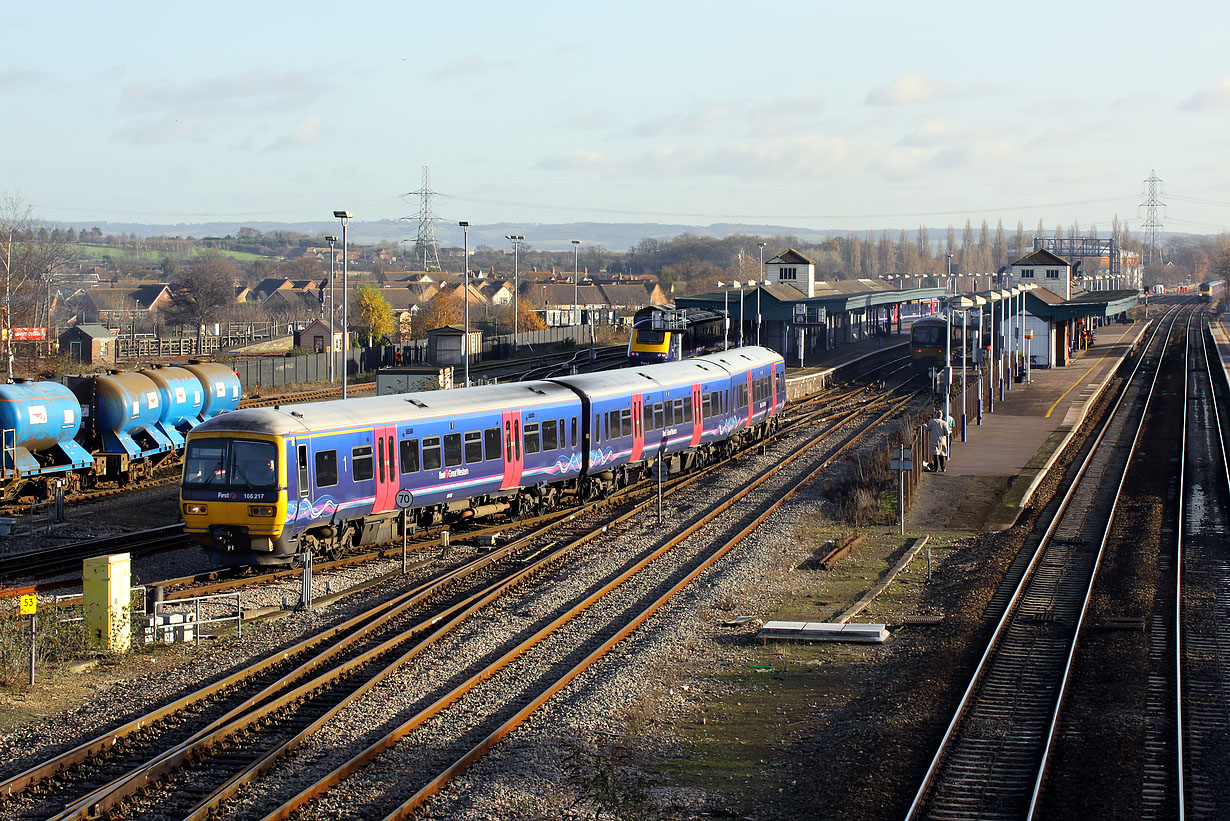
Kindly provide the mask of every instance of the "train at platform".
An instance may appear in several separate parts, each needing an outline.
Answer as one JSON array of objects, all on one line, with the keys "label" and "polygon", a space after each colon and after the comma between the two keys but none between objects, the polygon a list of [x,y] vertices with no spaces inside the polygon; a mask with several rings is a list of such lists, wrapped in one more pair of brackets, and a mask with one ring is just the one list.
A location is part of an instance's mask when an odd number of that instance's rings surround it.
[{"label": "train at platform", "polygon": [[678,360],[722,350],[725,336],[726,318],[722,312],[690,307],[677,309],[667,305],[652,305],[641,309],[634,315],[628,348],[628,360],[630,365],[653,364]]},{"label": "train at platform", "polygon": [[185,445],[186,434],[201,422],[237,408],[242,394],[238,376],[224,364],[195,361],[181,366],[158,365],[130,372],[65,376],[63,382],[18,380],[0,386],[0,501],[50,498],[58,491],[70,492],[113,485],[122,486],[153,476],[158,468],[175,464]]},{"label": "train at platform", "polygon": [[769,434],[777,425],[786,402],[783,357],[763,347],[745,347],[679,361],[532,381],[235,411],[207,421],[189,432],[180,497],[185,529],[219,565],[287,565],[304,551],[331,558],[350,546],[390,542],[411,527],[427,527],[505,513],[515,516],[536,515],[571,501],[580,503],[601,499],[649,474],[656,461],[672,474],[695,469]]},{"label": "train at platform", "polygon": [[[947,348],[951,332],[952,350],[959,353],[962,348],[963,330],[960,322],[954,323],[950,333],[946,318],[942,316],[929,316],[915,320],[910,327],[910,360],[915,370],[924,373],[933,368],[944,368],[948,363]],[[969,327],[971,344],[977,330]]]},{"label": "train at platform", "polygon": [[1223,293],[1224,285],[1224,280],[1216,279],[1218,280],[1210,280],[1199,283],[1198,290],[1198,301],[1202,303],[1210,303],[1220,299]]}]

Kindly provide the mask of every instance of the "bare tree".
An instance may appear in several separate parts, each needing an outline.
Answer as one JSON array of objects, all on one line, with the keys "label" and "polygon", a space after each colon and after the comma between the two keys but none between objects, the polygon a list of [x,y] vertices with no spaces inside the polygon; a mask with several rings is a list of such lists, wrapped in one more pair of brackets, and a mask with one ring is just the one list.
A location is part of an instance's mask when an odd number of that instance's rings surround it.
[{"label": "bare tree", "polygon": [[200,351],[200,338],[204,325],[221,317],[224,312],[235,303],[235,283],[239,275],[239,270],[229,257],[217,251],[204,252],[195,263],[179,272],[171,284],[173,302],[167,313],[172,321],[195,326],[198,336],[198,351]]},{"label": "bare tree", "polygon": [[4,303],[0,308],[8,376],[13,377],[12,328],[27,325],[46,328],[46,334],[50,336],[51,290],[53,279],[77,259],[76,250],[66,243],[66,233],[61,229],[48,230],[33,215],[33,207],[19,195],[8,193],[0,198],[0,275]]}]

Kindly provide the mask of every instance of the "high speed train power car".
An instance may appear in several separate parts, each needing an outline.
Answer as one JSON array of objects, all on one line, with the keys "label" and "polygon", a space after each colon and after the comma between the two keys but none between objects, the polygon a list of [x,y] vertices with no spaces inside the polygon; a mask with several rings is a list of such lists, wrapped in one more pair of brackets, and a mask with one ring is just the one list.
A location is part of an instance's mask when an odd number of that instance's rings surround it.
[{"label": "high speed train power car", "polygon": [[773,429],[786,401],[783,357],[765,348],[747,347],[678,362],[528,382],[234,411],[200,424],[188,436],[181,495],[185,530],[222,564],[286,564],[303,550],[331,557],[350,545],[379,543],[399,537],[403,508],[418,526],[507,512],[520,516],[550,509],[566,498],[597,500],[639,477],[660,454],[673,472],[691,469]]}]

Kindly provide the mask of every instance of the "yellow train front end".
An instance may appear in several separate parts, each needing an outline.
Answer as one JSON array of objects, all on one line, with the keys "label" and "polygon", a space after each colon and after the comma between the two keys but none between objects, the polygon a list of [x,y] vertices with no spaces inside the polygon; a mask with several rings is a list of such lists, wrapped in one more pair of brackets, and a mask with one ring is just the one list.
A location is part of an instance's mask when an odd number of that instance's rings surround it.
[{"label": "yellow train front end", "polygon": [[294,551],[287,543],[285,528],[288,506],[286,465],[281,437],[267,434],[227,431],[203,431],[189,433],[186,446],[180,500],[186,533],[210,552],[215,561],[225,564],[277,564],[290,562]]},{"label": "yellow train front end", "polygon": [[650,364],[670,361],[672,353],[672,332],[644,327],[633,329],[630,336],[628,350],[628,357],[630,364]]}]

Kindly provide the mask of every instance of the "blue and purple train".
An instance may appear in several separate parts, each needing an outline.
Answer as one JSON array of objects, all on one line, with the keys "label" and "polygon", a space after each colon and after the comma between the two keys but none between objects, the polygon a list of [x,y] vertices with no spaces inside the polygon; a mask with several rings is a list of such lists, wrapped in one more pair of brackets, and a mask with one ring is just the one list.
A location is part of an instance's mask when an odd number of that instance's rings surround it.
[{"label": "blue and purple train", "polygon": [[232,411],[199,425],[188,436],[180,499],[187,532],[221,564],[286,564],[303,550],[332,557],[348,546],[385,542],[401,536],[402,509],[414,525],[426,526],[501,513],[527,515],[549,510],[567,499],[586,501],[602,498],[640,477],[660,454],[673,472],[685,471],[726,454],[774,429],[786,401],[783,357],[763,347],[746,347],[682,361],[528,382]]}]

